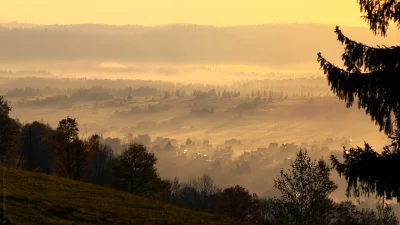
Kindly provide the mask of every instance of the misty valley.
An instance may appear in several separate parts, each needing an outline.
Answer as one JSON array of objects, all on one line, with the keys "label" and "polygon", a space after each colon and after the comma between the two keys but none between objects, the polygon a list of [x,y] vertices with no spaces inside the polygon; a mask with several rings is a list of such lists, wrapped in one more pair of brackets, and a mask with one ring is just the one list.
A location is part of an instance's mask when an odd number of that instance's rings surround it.
[{"label": "misty valley", "polygon": [[[43,25],[17,22],[0,22],[0,203],[0,220],[2,224],[154,224],[226,225],[239,224],[291,225],[398,225],[400,216],[400,119],[400,91],[397,77],[400,72],[399,29],[387,31],[394,21],[399,26],[400,0],[364,1],[356,1],[369,27],[335,26],[326,24],[306,23],[220,26],[185,24],[154,25],[64,24]],[[102,5],[100,1],[89,8],[94,12]],[[65,6],[79,5],[70,1]],[[134,10],[128,14],[141,16]],[[149,19],[157,10],[152,8]]]},{"label": "misty valley", "polygon": [[[378,146],[385,144],[388,140],[377,131],[375,125],[369,122],[368,116],[358,109],[347,109],[342,102],[332,95],[324,77],[304,77],[280,80],[274,78],[261,80],[239,80],[223,85],[192,83],[187,84],[157,80],[116,80],[81,78],[51,78],[27,77],[13,78],[9,76],[2,76],[0,89],[12,108],[11,115],[26,124],[36,121],[47,123],[52,127],[57,127],[59,120],[69,117],[76,118],[79,125],[79,135],[86,138],[93,134],[101,135],[101,142],[111,147],[116,154],[120,153],[129,143],[136,142],[144,145],[159,158],[157,166],[162,177],[188,180],[202,173],[211,174],[216,183],[222,187],[227,187],[239,184],[260,195],[273,196],[278,193],[270,187],[266,187],[264,183],[271,183],[282,167],[287,168],[299,149],[307,149],[313,158],[329,158],[330,154],[341,155],[343,146],[350,147],[362,145],[365,139]],[[344,190],[340,189],[333,195],[338,199],[345,199]],[[345,184],[337,175],[333,174],[338,182]]]}]

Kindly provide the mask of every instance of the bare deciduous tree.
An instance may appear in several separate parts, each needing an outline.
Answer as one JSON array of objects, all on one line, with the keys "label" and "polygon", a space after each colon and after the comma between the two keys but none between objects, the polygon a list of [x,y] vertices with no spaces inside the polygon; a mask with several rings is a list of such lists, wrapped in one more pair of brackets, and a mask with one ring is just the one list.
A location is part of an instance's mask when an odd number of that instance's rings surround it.
[{"label": "bare deciduous tree", "polygon": [[289,169],[289,173],[284,173],[282,168],[280,177],[274,181],[274,187],[278,189],[281,193],[281,200],[290,219],[290,224],[300,225],[319,224],[325,224],[333,207],[333,202],[328,197],[328,195],[337,189],[337,185],[330,179],[330,169],[327,165],[324,160],[314,161],[308,156],[307,151],[300,150],[297,154],[295,161],[291,163],[291,169]]}]

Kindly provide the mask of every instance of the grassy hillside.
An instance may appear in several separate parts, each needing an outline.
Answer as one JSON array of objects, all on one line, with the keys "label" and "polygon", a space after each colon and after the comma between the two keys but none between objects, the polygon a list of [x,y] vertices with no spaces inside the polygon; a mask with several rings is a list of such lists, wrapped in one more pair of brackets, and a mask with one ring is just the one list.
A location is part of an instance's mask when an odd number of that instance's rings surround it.
[{"label": "grassy hillside", "polygon": [[131,224],[242,224],[221,216],[203,213],[185,209],[139,197],[122,192],[98,186],[57,177],[50,175],[41,174],[0,167],[1,199],[0,214],[0,218],[4,220],[4,217],[13,224]]}]

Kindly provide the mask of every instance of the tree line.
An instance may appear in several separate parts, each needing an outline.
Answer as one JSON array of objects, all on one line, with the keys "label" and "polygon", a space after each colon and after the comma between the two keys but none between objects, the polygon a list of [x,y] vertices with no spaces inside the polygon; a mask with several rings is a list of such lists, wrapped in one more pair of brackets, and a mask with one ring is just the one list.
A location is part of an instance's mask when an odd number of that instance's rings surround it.
[{"label": "tree line", "polygon": [[[122,98],[137,96],[164,96],[167,98],[174,96],[179,97],[190,96],[205,95],[204,91],[209,95],[213,95],[213,92],[220,97],[234,97],[248,95],[254,97],[267,97],[264,95],[271,95],[271,91],[274,96],[287,95],[306,95],[310,92],[317,95],[328,91],[322,79],[297,79],[275,80],[260,80],[236,82],[230,85],[183,84],[168,82],[157,81],[125,80],[76,79],[59,79],[45,78],[25,77],[23,78],[0,78],[7,84],[0,88],[5,89],[4,96],[9,98],[16,97],[40,97],[50,95],[63,95],[74,96],[74,99],[78,99],[86,101],[105,100],[110,98],[110,96]],[[61,82],[64,86],[59,86]],[[267,94],[263,93],[267,90]]]}]

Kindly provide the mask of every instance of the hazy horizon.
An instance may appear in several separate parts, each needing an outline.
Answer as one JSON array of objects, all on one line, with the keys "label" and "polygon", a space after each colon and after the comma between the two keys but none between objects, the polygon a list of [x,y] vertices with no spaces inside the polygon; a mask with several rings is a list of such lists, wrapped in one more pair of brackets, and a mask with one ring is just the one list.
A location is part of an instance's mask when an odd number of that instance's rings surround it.
[{"label": "hazy horizon", "polygon": [[[318,65],[315,62],[316,52],[321,51],[336,63],[340,63],[341,45],[337,42],[333,31],[335,26],[316,23],[273,24],[219,27],[204,25],[171,25],[151,27],[147,26],[124,26],[100,24],[40,25],[12,22],[10,23],[0,23],[0,27],[7,27],[0,30],[1,34],[0,39],[1,57],[0,69],[7,70],[46,70],[56,75],[79,77],[112,77],[136,79],[142,77],[171,80],[187,78],[190,72],[190,82],[201,77],[202,82],[210,83],[217,82],[215,78],[222,78],[221,82],[245,77],[253,79],[261,79],[271,72],[290,73],[317,73],[322,75]],[[371,45],[382,44],[388,45],[399,44],[398,35],[398,30],[391,29],[387,38],[375,36],[366,28],[358,27],[343,27],[343,31],[348,35]],[[26,29],[21,32],[14,28]],[[219,76],[210,76],[214,73]]]},{"label": "hazy horizon", "polygon": [[0,25],[19,25],[21,26],[25,25],[38,26],[62,26],[85,25],[98,25],[113,26],[122,27],[129,26],[148,27],[152,27],[157,28],[155,27],[174,26],[194,26],[211,27],[222,28],[241,27],[245,27],[249,26],[251,27],[255,26],[276,25],[326,25],[335,26],[337,25],[341,27],[356,28],[368,28],[367,24],[361,25],[363,24],[355,25],[339,25],[335,23],[308,22],[285,22],[277,23],[279,22],[273,23],[275,22],[267,23],[257,23],[241,24],[219,25],[208,24],[186,23],[185,22],[179,23],[170,23],[150,24],[128,23],[124,24],[112,23],[80,22],[82,23],[36,23],[28,21],[8,20],[0,20]]}]

